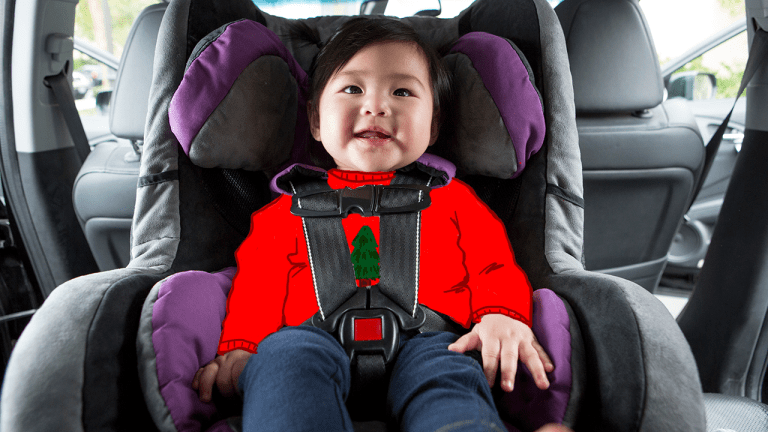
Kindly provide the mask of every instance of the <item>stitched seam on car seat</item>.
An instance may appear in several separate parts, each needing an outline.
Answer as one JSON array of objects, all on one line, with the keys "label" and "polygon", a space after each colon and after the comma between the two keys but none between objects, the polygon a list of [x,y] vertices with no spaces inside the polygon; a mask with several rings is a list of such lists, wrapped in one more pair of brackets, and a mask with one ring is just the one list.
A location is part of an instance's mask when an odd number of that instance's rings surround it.
[{"label": "stitched seam on car seat", "polygon": [[156,184],[163,183],[168,181],[179,180],[179,170],[170,170],[156,174],[152,174],[143,176],[138,179],[138,183],[137,187],[143,187]]},{"label": "stitched seam on car seat", "polygon": [[584,208],[584,199],[560,187],[553,184],[548,183],[546,189],[546,194],[550,194],[556,196],[581,208]]},{"label": "stitched seam on car seat", "polygon": [[167,239],[174,240],[179,240],[179,237],[165,236],[161,237],[153,238],[152,239],[139,243],[138,243],[132,247],[136,247],[150,243],[155,241]]}]

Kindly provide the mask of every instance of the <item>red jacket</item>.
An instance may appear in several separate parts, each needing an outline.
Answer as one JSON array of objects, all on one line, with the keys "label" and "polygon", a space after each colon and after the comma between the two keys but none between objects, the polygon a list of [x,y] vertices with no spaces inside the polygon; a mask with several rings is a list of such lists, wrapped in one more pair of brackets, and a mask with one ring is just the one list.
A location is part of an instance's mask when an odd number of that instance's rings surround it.
[{"label": "red jacket", "polygon": [[[467,184],[453,178],[449,185],[431,190],[431,206],[422,211],[418,299],[421,304],[447,315],[466,328],[486,314],[501,313],[531,325],[532,291],[527,277],[517,265],[502,222],[477,196]],[[301,219],[289,213],[293,197],[284,194],[252,215],[251,232],[236,252],[238,268],[227,302],[227,310],[218,350],[220,355],[236,348],[254,353],[263,338],[285,326],[300,325],[318,311]],[[395,173],[369,173],[329,170],[328,183],[334,189],[372,184],[389,184]],[[363,225],[369,225],[379,245],[379,218],[353,214],[342,221],[351,252],[352,241]]]}]

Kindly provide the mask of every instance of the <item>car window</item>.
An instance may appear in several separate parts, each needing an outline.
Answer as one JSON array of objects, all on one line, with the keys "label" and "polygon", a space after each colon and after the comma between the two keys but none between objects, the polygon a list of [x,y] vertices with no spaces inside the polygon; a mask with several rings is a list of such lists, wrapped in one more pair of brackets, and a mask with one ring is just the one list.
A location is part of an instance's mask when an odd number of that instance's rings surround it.
[{"label": "car window", "polygon": [[[76,104],[91,144],[100,137],[109,136],[108,123],[108,105],[109,93],[113,88],[117,74],[116,65],[121,56],[133,22],[142,10],[152,4],[158,3],[158,0],[89,0],[79,2],[76,7],[75,27],[74,32],[76,44],[73,54],[74,65],[73,70],[73,93]],[[82,51],[100,53],[101,57],[113,60],[108,62]],[[78,50],[78,45],[87,46],[89,50]]]},{"label": "car window", "polygon": [[744,19],[745,4],[743,0],[641,0],[639,4],[643,11],[651,31],[661,65],[683,54],[703,40],[736,22]]},{"label": "car window", "polygon": [[748,55],[748,44],[746,30],[738,35],[723,43],[691,61],[676,71],[671,77],[671,81],[675,81],[676,77],[688,72],[703,72],[715,75],[716,81],[716,90],[714,97],[718,99],[735,98],[744,72]]},{"label": "car window", "polygon": [[[327,15],[356,15],[360,13],[363,0],[347,1],[311,0],[299,2],[292,0],[253,0],[259,8],[267,13],[287,18],[303,18]],[[408,0],[390,0],[382,3],[386,3],[384,14],[399,17],[411,16],[422,10],[437,9],[439,3],[441,11],[439,18],[452,18],[468,7],[475,0],[422,0],[418,1]],[[553,7],[563,0],[548,0]]]},{"label": "car window", "polygon": [[79,2],[76,8],[75,27],[75,37],[84,40],[101,49],[111,53],[120,58],[134,20],[144,8],[152,4],[159,3],[159,0],[89,0]]},{"label": "car window", "polygon": [[[738,20],[744,20],[745,0],[682,0],[671,2],[664,0],[642,0],[640,4],[650,27],[660,62],[662,66],[681,55],[712,35],[730,26]],[[675,71],[670,80],[684,75],[691,76],[696,73],[710,73],[716,77],[716,91],[713,96],[718,99],[735,97],[742,77],[748,53],[747,33],[743,32],[693,59]],[[699,74],[695,78],[697,82],[696,89],[707,89],[697,84],[708,78]],[[709,96],[696,94],[688,97],[699,99]]]}]

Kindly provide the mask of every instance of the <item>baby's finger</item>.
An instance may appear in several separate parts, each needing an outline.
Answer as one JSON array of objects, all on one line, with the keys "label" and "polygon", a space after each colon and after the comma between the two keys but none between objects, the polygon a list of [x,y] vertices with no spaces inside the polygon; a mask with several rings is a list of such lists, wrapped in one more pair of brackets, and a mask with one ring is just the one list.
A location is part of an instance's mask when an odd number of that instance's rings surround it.
[{"label": "baby's finger", "polygon": [[484,341],[483,340],[481,352],[483,361],[483,369],[490,387],[493,387],[496,377],[499,364],[500,350],[500,343],[498,339],[493,339]]},{"label": "baby's finger", "polygon": [[466,334],[461,337],[455,342],[448,346],[448,349],[455,352],[462,353],[473,350],[479,350],[481,346],[481,341],[478,335],[474,331]]},{"label": "baby's finger", "polygon": [[204,369],[200,377],[199,390],[200,395],[199,397],[202,402],[210,402],[212,398],[212,394],[213,386],[216,380],[218,373],[219,365],[216,363],[209,363]]},{"label": "baby's finger", "polygon": [[216,384],[221,395],[225,397],[233,396],[235,389],[232,384],[232,369],[233,361],[229,361],[223,361],[220,366],[216,379]]},{"label": "baby's finger", "polygon": [[533,340],[533,346],[536,350],[544,366],[545,372],[552,372],[554,369],[554,365],[552,361],[549,356],[544,349],[538,342],[539,341]]},{"label": "baby's finger", "polygon": [[520,359],[528,368],[531,373],[538,388],[544,390],[549,387],[549,382],[546,376],[544,366],[539,356],[539,354],[532,344],[526,344],[520,344]]},{"label": "baby's finger", "polygon": [[196,371],[196,372],[193,379],[192,384],[193,389],[198,390],[199,386],[199,381],[200,375],[201,375],[204,368],[201,368]]},{"label": "baby's finger", "polygon": [[509,392],[513,391],[516,374],[518,359],[518,353],[515,344],[510,342],[501,345],[501,385],[503,390]]}]

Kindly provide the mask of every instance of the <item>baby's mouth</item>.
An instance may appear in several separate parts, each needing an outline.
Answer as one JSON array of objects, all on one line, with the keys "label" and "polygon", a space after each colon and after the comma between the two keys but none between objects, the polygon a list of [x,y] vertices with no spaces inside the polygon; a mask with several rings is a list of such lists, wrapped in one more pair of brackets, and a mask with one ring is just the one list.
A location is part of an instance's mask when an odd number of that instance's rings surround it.
[{"label": "baby's mouth", "polygon": [[379,131],[371,130],[365,130],[367,131],[362,131],[354,135],[356,136],[354,137],[366,139],[381,140],[389,139],[390,135]]}]

